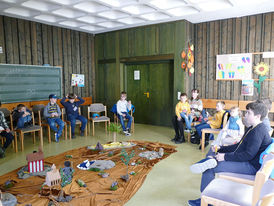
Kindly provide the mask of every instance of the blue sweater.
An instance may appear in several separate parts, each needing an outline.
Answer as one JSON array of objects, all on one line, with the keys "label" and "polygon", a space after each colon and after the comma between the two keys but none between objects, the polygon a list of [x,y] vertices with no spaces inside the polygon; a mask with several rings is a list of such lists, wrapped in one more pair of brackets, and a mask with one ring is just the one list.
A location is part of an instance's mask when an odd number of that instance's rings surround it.
[{"label": "blue sweater", "polygon": [[272,141],[271,137],[270,137],[265,125],[263,123],[259,123],[253,130],[252,127],[248,128],[240,142],[236,144],[228,146],[224,146],[219,149],[218,152],[222,153],[226,153],[224,157],[225,161],[244,162],[248,161],[249,163],[253,165],[256,170],[259,170],[261,166],[259,162],[260,155],[272,142]]},{"label": "blue sweater", "polygon": [[78,116],[79,114],[78,110],[79,106],[85,102],[85,100],[79,97],[76,97],[80,100],[78,101],[73,102],[75,103],[71,103],[68,101],[66,101],[66,97],[65,97],[61,100],[61,104],[65,107],[66,111],[66,114],[69,115],[71,114],[75,116]]}]

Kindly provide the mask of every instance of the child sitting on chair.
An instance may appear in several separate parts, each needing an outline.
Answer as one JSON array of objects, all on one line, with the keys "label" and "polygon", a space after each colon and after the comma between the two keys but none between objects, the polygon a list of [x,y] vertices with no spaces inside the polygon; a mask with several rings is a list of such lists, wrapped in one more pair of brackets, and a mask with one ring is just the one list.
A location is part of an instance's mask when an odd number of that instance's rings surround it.
[{"label": "child sitting on chair", "polygon": [[[61,135],[64,127],[64,123],[61,119],[61,111],[59,105],[55,102],[57,102],[57,96],[54,94],[50,94],[49,96],[49,100],[50,102],[48,104],[44,109],[44,116],[47,120],[48,123],[50,127],[55,133],[55,141],[58,142]],[[56,124],[60,125],[59,126],[59,129],[57,129]]]},{"label": "child sitting on chair", "polygon": [[16,108],[13,113],[13,118],[14,126],[15,126],[20,129],[32,126],[33,125],[32,120],[32,118],[30,110],[28,110],[24,104],[18,104]]},{"label": "child sitting on chair", "polygon": [[[197,139],[195,138],[201,139],[202,135],[202,129],[209,128],[216,129],[221,127],[222,122],[222,118],[225,112],[224,108],[225,106],[225,102],[221,101],[218,101],[216,105],[216,107],[217,113],[213,116],[215,117],[209,117],[207,122],[199,124],[196,126],[195,127],[197,133],[196,133],[194,137],[191,138]],[[205,145],[206,147],[209,143],[209,138],[207,135],[205,141]],[[191,142],[193,142],[192,140]]]},{"label": "child sitting on chair", "polygon": [[239,109],[239,107],[232,107],[230,110],[230,117],[227,123],[223,129],[219,133],[217,138],[211,145],[218,148],[216,149],[218,149],[222,146],[230,145],[238,143],[241,139],[244,133],[244,126],[241,119],[241,112]]},{"label": "child sitting on chair", "polygon": [[[84,136],[84,133],[87,122],[87,119],[79,114],[78,108],[81,107],[79,106],[85,102],[85,100],[79,97],[72,93],[69,94],[61,100],[61,104],[65,107],[67,116],[67,120],[70,121],[71,125],[71,128],[72,138],[75,138],[75,132],[76,120],[80,120],[81,121],[80,136]],[[75,101],[77,99],[80,101]],[[68,99],[68,101],[65,100]]]},{"label": "child sitting on chair", "polygon": [[184,131],[188,132],[193,133],[191,128],[191,124],[193,119],[193,117],[190,110],[190,106],[187,100],[187,95],[186,93],[182,93],[180,96],[180,101],[177,103],[175,111],[178,118],[178,120],[179,122],[181,118],[184,119],[186,126],[187,130]]},{"label": "child sitting on chair", "polygon": [[[121,96],[119,101],[117,103],[117,113],[121,123],[123,129],[123,133],[127,136],[129,136],[131,135],[130,131],[132,119],[131,115],[127,114],[129,113],[127,112],[131,110],[131,103],[130,99],[129,101],[126,100],[127,96],[126,92],[122,91],[124,92],[121,92]],[[125,127],[124,120],[124,118],[128,119],[127,127]]]}]

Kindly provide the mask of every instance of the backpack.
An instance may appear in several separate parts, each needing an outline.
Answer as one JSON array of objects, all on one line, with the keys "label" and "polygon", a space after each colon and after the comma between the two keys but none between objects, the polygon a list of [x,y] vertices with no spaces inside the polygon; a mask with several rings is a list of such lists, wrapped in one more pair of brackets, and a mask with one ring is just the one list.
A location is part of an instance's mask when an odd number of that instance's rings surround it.
[{"label": "backpack", "polygon": [[224,124],[224,121],[227,114],[227,118],[226,123],[227,123],[230,117],[230,112],[229,111],[225,111],[225,112],[222,117],[222,121],[221,124],[220,129],[224,129],[222,128],[226,125],[222,125]]}]

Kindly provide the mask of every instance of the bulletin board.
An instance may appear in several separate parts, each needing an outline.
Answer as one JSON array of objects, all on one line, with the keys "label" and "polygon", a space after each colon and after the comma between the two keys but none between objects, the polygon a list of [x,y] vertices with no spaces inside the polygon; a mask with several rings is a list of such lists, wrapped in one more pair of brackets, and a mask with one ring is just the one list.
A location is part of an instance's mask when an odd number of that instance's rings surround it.
[{"label": "bulletin board", "polygon": [[217,55],[216,60],[216,80],[237,80],[252,79],[252,53],[242,53],[238,54],[233,54]]}]

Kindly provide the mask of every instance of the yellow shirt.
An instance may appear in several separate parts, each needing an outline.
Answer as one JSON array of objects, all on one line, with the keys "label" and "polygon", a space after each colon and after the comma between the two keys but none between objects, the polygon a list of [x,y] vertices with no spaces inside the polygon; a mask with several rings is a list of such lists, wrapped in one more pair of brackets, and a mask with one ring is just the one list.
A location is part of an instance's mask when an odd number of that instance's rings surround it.
[{"label": "yellow shirt", "polygon": [[222,110],[218,112],[213,116],[215,117],[210,117],[208,118],[210,122],[210,127],[214,129],[220,128],[221,126],[223,114],[225,113],[225,110]]},{"label": "yellow shirt", "polygon": [[184,113],[189,114],[190,112],[190,106],[188,102],[183,103],[180,101],[179,101],[176,106],[175,108],[175,112],[177,116],[178,117],[182,117],[179,115],[183,112],[186,112]]}]

